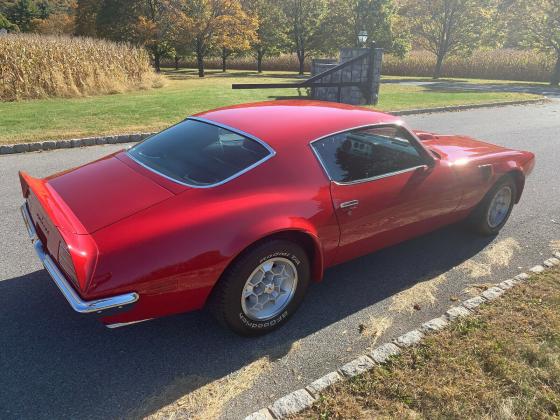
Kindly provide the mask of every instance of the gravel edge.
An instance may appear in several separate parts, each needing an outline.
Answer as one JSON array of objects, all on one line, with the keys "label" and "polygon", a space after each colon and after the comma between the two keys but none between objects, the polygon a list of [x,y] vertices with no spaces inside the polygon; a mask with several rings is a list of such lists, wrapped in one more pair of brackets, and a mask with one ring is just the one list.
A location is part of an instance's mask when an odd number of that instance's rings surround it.
[{"label": "gravel edge", "polygon": [[138,133],[114,135],[61,140],[50,140],[26,143],[22,143],[9,145],[0,145],[0,155],[45,151],[59,149],[83,147],[107,144],[130,143],[138,142],[156,133],[157,132],[149,132],[145,133]]},{"label": "gravel edge", "polygon": [[[0,155],[53,150],[57,149],[81,147],[107,144],[128,143],[137,142],[157,133],[155,132],[139,133],[101,136],[62,140],[52,140],[4,145],[0,145]],[[496,102],[476,104],[417,109],[389,112],[388,113],[393,115],[400,116],[442,112],[448,112],[483,108],[530,104],[537,104],[550,101],[546,97],[543,98],[502,102]]]},{"label": "gravel edge", "polygon": [[318,398],[321,391],[336,383],[363,373],[372,369],[377,365],[383,364],[391,357],[399,354],[403,349],[418,344],[426,334],[444,329],[457,319],[473,314],[481,304],[487,304],[501,296],[509,290],[517,285],[527,281],[534,275],[556,266],[560,265],[560,252],[555,252],[553,257],[546,259],[542,264],[532,267],[527,273],[523,272],[510,279],[505,280],[488,289],[479,295],[461,302],[458,306],[452,307],[441,316],[424,323],[418,328],[407,332],[387,343],[382,344],[369,353],[360,356],[309,384],[304,389],[299,389],[280,398],[267,407],[253,413],[246,417],[245,420],[269,420],[282,419],[300,412],[311,407]]}]

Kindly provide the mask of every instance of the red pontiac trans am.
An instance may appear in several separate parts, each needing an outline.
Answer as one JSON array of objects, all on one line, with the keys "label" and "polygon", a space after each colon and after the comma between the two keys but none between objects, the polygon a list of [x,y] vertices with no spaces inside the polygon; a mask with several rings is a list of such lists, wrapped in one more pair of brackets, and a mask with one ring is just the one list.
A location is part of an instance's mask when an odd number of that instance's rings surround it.
[{"label": "red pontiac trans am", "polygon": [[520,200],[525,181],[534,166],[533,153],[513,150],[464,137],[411,131],[398,117],[347,105],[297,100],[246,104],[208,111],[189,118],[130,148],[85,165],[40,180],[21,172],[20,177],[25,204],[20,209],[38,256],[74,311],[98,315],[106,326],[115,327],[209,306],[219,321],[241,335],[264,334],[284,324],[301,303],[310,281],[320,281],[326,268],[456,222],[467,220],[472,228],[484,235],[496,234],[506,222],[514,204]]}]

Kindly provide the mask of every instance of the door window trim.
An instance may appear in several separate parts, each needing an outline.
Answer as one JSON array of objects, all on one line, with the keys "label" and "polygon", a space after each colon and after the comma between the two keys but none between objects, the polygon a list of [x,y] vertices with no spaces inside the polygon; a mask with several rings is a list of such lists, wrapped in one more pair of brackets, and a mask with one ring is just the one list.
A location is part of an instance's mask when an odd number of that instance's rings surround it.
[{"label": "door window trim", "polygon": [[[433,157],[423,145],[416,135],[401,121],[386,123],[379,123],[363,125],[330,133],[330,134],[322,136],[309,142],[309,145],[323,170],[330,181],[341,186],[357,184],[374,181],[376,180],[409,172],[414,171],[420,168],[428,168],[434,165],[435,161]],[[334,180],[328,171],[318,151],[312,144],[332,136],[362,129],[381,127],[386,127],[388,126],[402,128],[411,136],[411,143],[418,152],[425,163],[404,169],[353,181],[343,182]]]}]

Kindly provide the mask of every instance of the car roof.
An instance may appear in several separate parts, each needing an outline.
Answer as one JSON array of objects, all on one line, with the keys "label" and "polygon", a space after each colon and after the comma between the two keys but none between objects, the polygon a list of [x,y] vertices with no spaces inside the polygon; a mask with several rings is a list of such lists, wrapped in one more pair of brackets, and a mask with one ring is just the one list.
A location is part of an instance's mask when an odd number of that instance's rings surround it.
[{"label": "car roof", "polygon": [[220,108],[196,114],[195,117],[205,119],[249,134],[265,142],[276,150],[307,144],[311,141],[334,133],[357,127],[376,124],[400,122],[399,118],[388,114],[365,108],[344,104],[321,101],[299,100],[277,100],[272,101],[243,104]]}]

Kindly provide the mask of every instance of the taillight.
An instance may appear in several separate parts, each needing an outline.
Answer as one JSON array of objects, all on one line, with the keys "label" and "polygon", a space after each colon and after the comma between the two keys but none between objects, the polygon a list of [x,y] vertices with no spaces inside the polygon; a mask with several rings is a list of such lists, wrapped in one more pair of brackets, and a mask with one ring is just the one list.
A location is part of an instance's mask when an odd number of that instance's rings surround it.
[{"label": "taillight", "polygon": [[77,288],[79,287],[75,270],[71,255],[66,244],[61,240],[59,244],[58,255],[58,262],[63,271],[65,272]]}]

